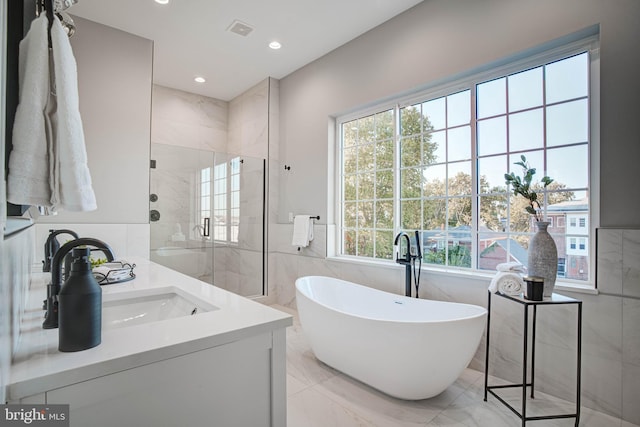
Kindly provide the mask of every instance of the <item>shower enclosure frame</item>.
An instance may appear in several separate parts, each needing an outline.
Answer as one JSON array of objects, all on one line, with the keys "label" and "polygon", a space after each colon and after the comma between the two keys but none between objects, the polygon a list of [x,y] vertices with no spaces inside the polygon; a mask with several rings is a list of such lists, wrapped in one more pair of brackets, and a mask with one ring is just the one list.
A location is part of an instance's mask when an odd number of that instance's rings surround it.
[{"label": "shower enclosure frame", "polygon": [[151,143],[150,196],[150,255],[152,260],[175,270],[246,297],[260,298],[267,295],[267,213],[268,175],[266,159],[157,143]]}]

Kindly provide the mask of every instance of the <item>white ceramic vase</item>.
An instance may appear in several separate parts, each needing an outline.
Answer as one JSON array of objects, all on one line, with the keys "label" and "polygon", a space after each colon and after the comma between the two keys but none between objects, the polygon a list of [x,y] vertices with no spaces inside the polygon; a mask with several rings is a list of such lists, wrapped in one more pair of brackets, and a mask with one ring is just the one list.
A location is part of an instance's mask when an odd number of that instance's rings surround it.
[{"label": "white ceramic vase", "polygon": [[550,297],[554,290],[557,273],[557,265],[558,261],[557,254],[557,248],[554,240],[547,230],[550,222],[536,221],[538,231],[530,239],[528,251],[528,275],[532,276],[536,276],[544,278],[544,286],[543,297]]}]

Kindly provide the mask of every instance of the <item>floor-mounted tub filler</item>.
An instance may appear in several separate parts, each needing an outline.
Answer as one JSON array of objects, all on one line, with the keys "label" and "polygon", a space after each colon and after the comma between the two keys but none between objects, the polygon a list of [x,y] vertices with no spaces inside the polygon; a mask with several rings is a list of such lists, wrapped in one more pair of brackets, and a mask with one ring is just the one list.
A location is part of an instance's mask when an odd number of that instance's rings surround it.
[{"label": "floor-mounted tub filler", "polygon": [[470,362],[479,344],[485,325],[487,312],[485,308],[467,304],[419,299],[396,295],[338,279],[319,276],[306,276],[296,280],[296,300],[301,324],[315,355],[319,360],[340,371],[393,397],[409,400],[418,400],[433,397],[448,388],[460,375]]}]

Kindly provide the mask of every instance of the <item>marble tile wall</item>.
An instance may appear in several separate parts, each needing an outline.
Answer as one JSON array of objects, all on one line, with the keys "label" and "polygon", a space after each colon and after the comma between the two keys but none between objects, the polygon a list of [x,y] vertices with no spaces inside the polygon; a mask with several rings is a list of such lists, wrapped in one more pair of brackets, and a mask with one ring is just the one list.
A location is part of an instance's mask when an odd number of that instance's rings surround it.
[{"label": "marble tile wall", "polygon": [[[270,173],[264,170],[263,159],[268,159],[270,152],[277,153],[277,140],[274,151],[270,151],[270,137],[277,138],[278,104],[277,100],[278,80],[267,78],[228,103],[156,85],[153,93],[152,130],[152,153],[166,147],[168,151],[174,146],[243,156],[241,187],[239,241],[238,247],[219,246],[215,248],[213,258],[213,281],[219,286],[240,292],[244,295],[255,295],[262,292],[263,204],[263,173]],[[159,197],[166,201],[162,206],[160,198],[156,205],[161,214],[161,221],[152,225],[151,247],[182,246],[183,242],[173,242],[171,238],[178,226],[187,239],[194,238],[190,214],[192,178],[183,173],[179,174],[182,155],[177,158],[174,154],[168,173],[157,173],[152,182],[152,191],[156,190]]]},{"label": "marble tile wall", "polygon": [[[35,224],[35,237],[33,262],[33,266],[37,271],[41,268],[44,257],[44,245],[51,229],[68,229],[77,233],[79,237],[92,237],[103,241],[111,247],[115,255],[116,259],[125,260],[129,257],[133,256],[145,258],[149,258],[149,247],[150,231],[149,224]],[[59,234],[58,240],[62,246],[66,241],[74,239],[71,235]]]},{"label": "marble tile wall", "polygon": [[[154,229],[151,235],[151,248],[180,245],[171,239],[179,227],[187,239],[197,237],[192,230],[194,225],[190,213],[192,195],[189,189],[193,187],[193,164],[207,166],[214,162],[214,152],[225,153],[227,149],[229,108],[227,102],[166,87],[154,85],[152,103],[151,155],[158,163],[151,176],[151,192],[156,193],[159,197],[157,202],[151,202],[151,208],[160,211],[161,221],[153,224]],[[179,147],[193,150],[180,151],[178,156],[175,147]],[[202,156],[202,151],[211,153],[210,157]]]},{"label": "marble tile wall", "polygon": [[157,85],[154,85],[152,95],[152,111],[151,142],[212,151],[226,152],[227,147],[227,133],[228,103],[223,101]]},{"label": "marble tile wall", "polygon": [[163,144],[151,144],[151,158],[156,161],[156,166],[151,172],[150,192],[157,195],[157,200],[150,203],[150,209],[156,209],[160,214],[160,220],[152,222],[151,245],[153,249],[170,246],[183,246],[184,242],[175,240],[174,235],[181,233],[187,241],[201,239],[195,227],[192,208],[195,197],[195,189],[200,170],[212,166],[214,161],[214,153],[210,151],[193,149]]},{"label": "marble tile wall", "polygon": [[263,232],[264,225],[263,208],[268,209],[268,202],[263,202],[263,179],[267,179],[267,195],[270,195],[269,181],[271,166],[269,161],[272,111],[274,105],[271,96],[273,79],[267,78],[229,102],[229,112],[227,153],[246,156],[242,166],[240,213],[240,223],[238,239],[238,247],[228,247],[216,253],[216,266],[222,260],[224,264],[224,278],[216,271],[215,282],[225,288],[246,296],[262,295],[263,275],[263,268],[266,258],[263,252],[263,237],[268,237],[268,228]]},{"label": "marble tile wall", "polygon": [[[615,392],[617,387],[621,396],[620,406],[623,419],[640,425],[640,408],[637,403],[640,390],[640,229],[599,229],[597,236],[598,256],[597,273],[599,290],[609,302],[609,309],[599,311],[601,324],[610,325],[609,329],[601,331],[602,341],[597,344],[603,344],[616,338],[616,353],[602,355],[601,364],[610,367],[612,376],[620,381],[610,384],[611,393]],[[604,333],[611,333],[606,338]]]},{"label": "marble tile wall", "polygon": [[[597,267],[598,295],[564,291],[559,293],[581,300],[583,304],[582,382],[581,397],[584,406],[621,418],[633,424],[640,424],[640,408],[637,404],[637,397],[640,393],[640,287],[640,230],[609,230],[599,229],[597,237]],[[270,287],[276,289],[278,304],[295,308],[295,278],[306,275],[321,274],[352,281],[399,294],[403,293],[404,274],[402,267],[371,265],[322,258],[320,254],[309,256],[293,253],[286,245],[288,224],[279,224],[276,230],[280,230],[270,243],[276,251],[270,257]],[[575,399],[577,312],[574,306],[560,307],[541,307],[538,316],[536,368],[536,387],[554,396],[570,400]],[[521,378],[522,336],[522,307],[494,296],[492,312],[491,351],[490,374],[512,382]],[[490,279],[471,275],[423,271],[420,292],[421,297],[487,306],[487,289]],[[471,368],[483,371],[485,364],[485,343],[483,339],[470,365]]]},{"label": "marble tile wall", "polygon": [[264,80],[229,102],[229,112],[227,152],[265,159],[269,158],[269,122],[270,104],[270,79]]}]

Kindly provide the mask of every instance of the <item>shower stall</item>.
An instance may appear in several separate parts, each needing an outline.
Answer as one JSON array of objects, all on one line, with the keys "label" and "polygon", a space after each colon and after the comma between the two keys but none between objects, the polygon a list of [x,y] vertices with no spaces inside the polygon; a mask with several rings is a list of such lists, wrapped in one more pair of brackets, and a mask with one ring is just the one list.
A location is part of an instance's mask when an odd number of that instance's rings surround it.
[{"label": "shower stall", "polygon": [[150,195],[150,256],[153,261],[203,281],[243,296],[252,297],[264,295],[266,270],[265,229],[266,161],[262,159],[162,144],[151,143]]}]

